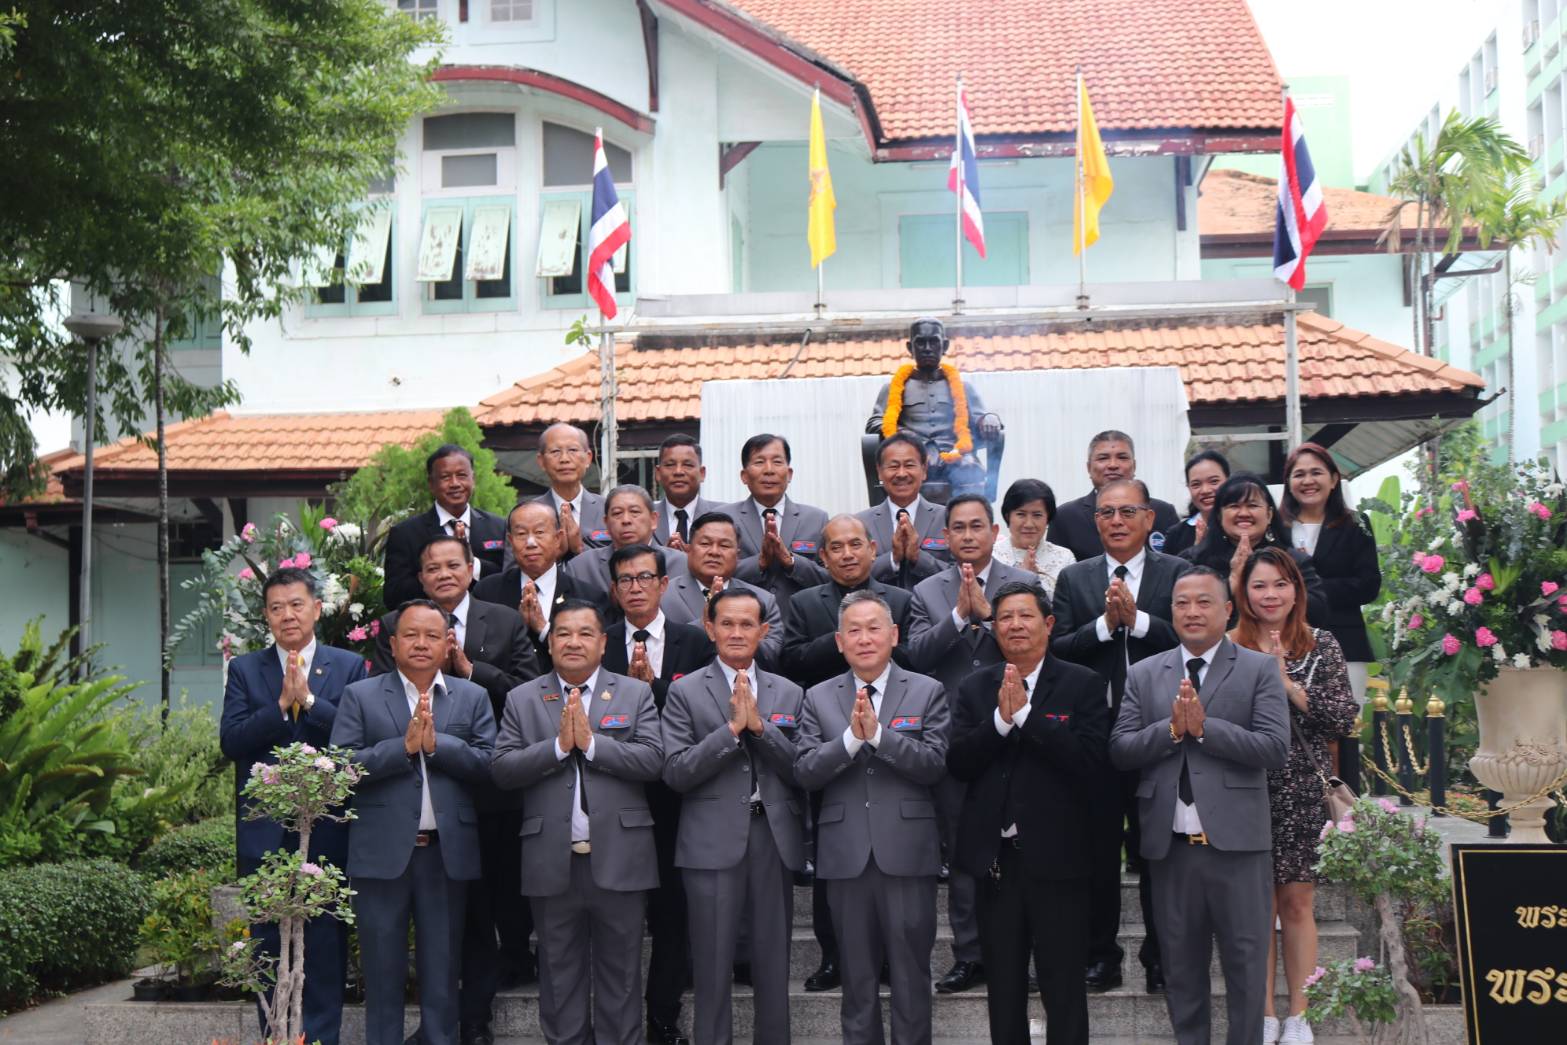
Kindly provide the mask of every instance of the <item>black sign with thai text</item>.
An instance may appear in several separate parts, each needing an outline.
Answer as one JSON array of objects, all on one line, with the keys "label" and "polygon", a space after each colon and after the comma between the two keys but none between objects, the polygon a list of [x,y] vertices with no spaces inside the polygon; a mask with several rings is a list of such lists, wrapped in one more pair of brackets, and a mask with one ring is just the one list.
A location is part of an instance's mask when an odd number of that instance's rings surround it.
[{"label": "black sign with thai text", "polygon": [[1452,844],[1452,873],[1456,936],[1469,1045],[1513,1045],[1567,1040],[1567,893],[1567,847],[1551,845]]}]

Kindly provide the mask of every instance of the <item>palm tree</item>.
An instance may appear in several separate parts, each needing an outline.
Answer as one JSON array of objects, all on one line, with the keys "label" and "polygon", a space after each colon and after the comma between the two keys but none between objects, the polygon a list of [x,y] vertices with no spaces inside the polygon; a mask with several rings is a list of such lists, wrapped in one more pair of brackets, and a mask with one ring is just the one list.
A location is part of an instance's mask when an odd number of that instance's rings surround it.
[{"label": "palm tree", "polygon": [[1437,230],[1445,223],[1448,233],[1439,253],[1452,254],[1459,249],[1466,227],[1476,225],[1479,211],[1494,202],[1511,177],[1524,175],[1530,168],[1528,153],[1503,131],[1496,119],[1481,117],[1467,119],[1455,110],[1449,113],[1431,144],[1422,133],[1401,151],[1395,173],[1389,183],[1389,193],[1402,199],[1389,213],[1383,239],[1390,253],[1400,251],[1406,209],[1415,208],[1414,249],[1409,273],[1414,343],[1423,354],[1432,355],[1431,288],[1428,257],[1437,251]]},{"label": "palm tree", "polygon": [[[1515,307],[1513,296],[1514,280],[1512,260],[1513,249],[1539,244],[1554,252],[1558,232],[1567,215],[1567,202],[1560,198],[1541,200],[1533,183],[1533,173],[1512,175],[1477,207],[1480,240],[1484,246],[1494,239],[1499,240],[1503,255],[1505,297],[1503,303],[1506,336],[1508,340],[1507,366],[1508,370],[1507,389],[1509,414],[1507,451],[1509,463],[1515,462],[1516,431],[1518,412],[1516,365],[1517,346],[1514,341],[1513,318]],[[1531,276],[1526,274],[1522,281],[1531,281]]]}]

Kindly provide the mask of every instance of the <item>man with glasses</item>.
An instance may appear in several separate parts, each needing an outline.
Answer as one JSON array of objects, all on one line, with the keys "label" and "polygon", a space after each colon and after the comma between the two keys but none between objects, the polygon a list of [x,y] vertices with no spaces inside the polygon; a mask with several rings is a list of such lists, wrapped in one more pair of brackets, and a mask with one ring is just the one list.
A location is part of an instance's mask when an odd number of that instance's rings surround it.
[{"label": "man with glasses", "polygon": [[439,535],[454,536],[472,548],[475,578],[501,572],[506,554],[505,521],[470,504],[475,485],[473,458],[468,449],[451,443],[438,447],[426,460],[427,481],[434,503],[429,510],[398,523],[388,532],[385,549],[383,596],[386,605],[395,608],[408,600],[424,597],[419,575],[421,550],[430,539]]},{"label": "man with glasses", "polygon": [[659,448],[653,475],[665,498],[654,502],[655,521],[654,536],[657,542],[671,548],[683,550],[690,537],[690,526],[699,516],[721,508],[720,504],[701,497],[700,490],[706,473],[701,446],[691,435],[677,433],[666,438]]},{"label": "man with glasses", "polygon": [[[1087,470],[1093,489],[1083,497],[1060,504],[1047,532],[1046,540],[1071,550],[1078,561],[1099,555],[1101,548],[1093,514],[1100,490],[1111,481],[1136,479],[1135,449],[1131,436],[1117,430],[1107,430],[1097,434],[1091,439],[1088,451]],[[1150,537],[1153,549],[1158,550],[1162,544],[1164,531],[1179,521],[1173,504],[1149,497],[1148,502],[1154,514]]]},{"label": "man with glasses", "polygon": [[[665,559],[672,551],[638,543],[618,548],[609,556],[608,570],[613,576],[613,598],[625,618],[607,628],[603,667],[646,683],[653,688],[655,704],[661,716],[672,681],[697,672],[713,660],[714,647],[703,628],[667,619],[659,603],[669,584]],[[684,894],[674,860],[680,810],[679,796],[660,781],[647,784],[647,801],[653,812],[660,886],[651,894],[647,917],[652,949],[645,994],[648,1040],[656,1045],[674,1045],[681,1038],[678,1022],[690,961]]]},{"label": "man with glasses", "polygon": [[[1148,536],[1156,522],[1145,484],[1135,479],[1110,480],[1099,491],[1094,517],[1103,552],[1066,567],[1058,577],[1053,603],[1056,625],[1050,649],[1057,656],[1092,668],[1103,680],[1112,722],[1121,707],[1129,665],[1174,647],[1179,642],[1170,617],[1170,600],[1175,580],[1188,568],[1184,560],[1147,549]],[[1121,986],[1123,953],[1116,939],[1120,923],[1120,862],[1123,840],[1129,861],[1139,867],[1139,828],[1135,796],[1138,774],[1105,768],[1101,786],[1093,788],[1092,843],[1095,856],[1090,895],[1089,990],[1103,992]],[[1139,952],[1150,994],[1163,989],[1164,978],[1151,908],[1151,887],[1146,872],[1140,876],[1139,891],[1147,933]]]},{"label": "man with glasses", "polygon": [[[949,501],[944,535],[955,563],[914,587],[906,654],[913,669],[940,680],[950,701],[956,701],[962,682],[975,671],[1003,660],[991,630],[991,597],[1009,582],[1038,586],[1037,575],[1010,567],[991,558],[998,530],[990,503],[980,494],[964,494]],[[948,916],[953,935],[953,966],[935,987],[941,993],[965,991],[985,980],[980,949],[974,878],[957,866],[951,866],[948,883]],[[946,860],[950,865],[966,786],[951,776],[944,778],[936,791]]]},{"label": "man with glasses", "polygon": [[604,498],[584,488],[582,481],[594,461],[587,434],[570,423],[561,422],[548,426],[540,437],[537,453],[538,464],[550,481],[550,490],[536,499],[553,507],[559,516],[564,537],[563,559],[579,554],[587,547],[598,547],[609,543],[609,534],[605,526]]}]

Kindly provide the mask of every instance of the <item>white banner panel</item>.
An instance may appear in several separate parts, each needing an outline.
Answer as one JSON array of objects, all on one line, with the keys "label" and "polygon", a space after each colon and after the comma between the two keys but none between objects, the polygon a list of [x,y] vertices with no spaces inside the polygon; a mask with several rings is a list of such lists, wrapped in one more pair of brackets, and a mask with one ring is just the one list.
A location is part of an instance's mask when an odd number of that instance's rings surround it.
[{"label": "white banner panel", "polygon": [[347,280],[357,285],[368,286],[380,283],[383,278],[392,216],[390,202],[373,207],[362,216],[351,241],[347,258]]},{"label": "white banner panel", "polygon": [[543,209],[536,273],[539,277],[567,277],[574,271],[581,248],[580,223],[582,204],[580,199],[553,199],[545,201]]},{"label": "white banner panel", "polygon": [[451,279],[464,214],[462,206],[450,207],[432,207],[426,211],[420,243],[416,280],[422,282],[443,282]]},{"label": "white banner panel", "polygon": [[511,208],[508,204],[481,205],[475,209],[466,266],[465,279],[477,281],[497,280],[503,276],[510,228]]},{"label": "white banner panel", "polygon": [[[1136,441],[1138,477],[1146,481],[1153,495],[1185,508],[1184,459],[1190,435],[1185,390],[1177,368],[1161,367],[965,373],[987,410],[1001,415],[1007,435],[997,502],[1010,483],[1021,478],[1043,479],[1063,503],[1089,491],[1086,464],[1088,440],[1109,427],[1124,430]],[[858,443],[886,376],[769,380],[707,381],[702,385],[700,437],[708,474],[702,496],[726,503],[748,495],[739,479],[741,447],[748,436],[765,430],[785,436],[791,444],[794,472],[789,496],[832,513],[858,511],[868,504]]]}]

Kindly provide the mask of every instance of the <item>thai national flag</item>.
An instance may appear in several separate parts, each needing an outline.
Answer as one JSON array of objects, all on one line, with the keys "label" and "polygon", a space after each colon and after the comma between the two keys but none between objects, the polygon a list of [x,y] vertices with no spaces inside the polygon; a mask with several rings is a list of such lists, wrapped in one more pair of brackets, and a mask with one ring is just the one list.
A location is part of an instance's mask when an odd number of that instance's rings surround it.
[{"label": "thai national flag", "polygon": [[957,92],[957,117],[958,133],[949,169],[948,188],[960,196],[962,209],[963,233],[983,259],[986,252],[978,175],[976,146],[964,89],[960,80]]},{"label": "thai national flag", "polygon": [[600,129],[596,135],[593,178],[592,223],[590,231],[587,290],[605,318],[615,318],[617,310],[614,294],[615,274],[613,268],[613,255],[630,241],[631,232],[629,220],[615,190],[613,177],[607,162]]},{"label": "thai national flag", "polygon": [[1274,247],[1274,269],[1276,277],[1298,291],[1304,287],[1306,277],[1305,262],[1328,222],[1322,190],[1317,180],[1305,139],[1303,126],[1291,99],[1286,98],[1282,143],[1282,168],[1279,180]]}]

